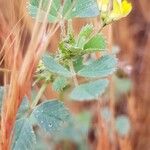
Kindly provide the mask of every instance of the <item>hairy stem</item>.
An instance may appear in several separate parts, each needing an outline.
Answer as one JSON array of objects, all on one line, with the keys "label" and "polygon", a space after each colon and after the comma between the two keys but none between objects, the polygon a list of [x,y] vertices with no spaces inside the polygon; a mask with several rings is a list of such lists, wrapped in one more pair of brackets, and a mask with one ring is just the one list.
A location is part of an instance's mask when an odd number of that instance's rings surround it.
[{"label": "hairy stem", "polygon": [[46,83],[44,83],[41,87],[36,97],[31,105],[31,109],[33,109],[38,103],[44,92],[45,91],[48,84]]},{"label": "hairy stem", "polygon": [[72,73],[72,76],[75,86],[78,86],[78,81],[76,75],[76,73],[74,69],[73,63],[74,62],[70,61],[69,65],[71,73]]}]

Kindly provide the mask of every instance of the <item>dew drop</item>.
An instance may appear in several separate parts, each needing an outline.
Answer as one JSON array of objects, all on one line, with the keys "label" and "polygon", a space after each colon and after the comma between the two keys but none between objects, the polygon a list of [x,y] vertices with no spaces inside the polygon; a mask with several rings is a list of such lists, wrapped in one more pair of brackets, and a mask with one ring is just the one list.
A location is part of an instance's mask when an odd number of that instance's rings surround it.
[{"label": "dew drop", "polygon": [[76,10],[76,8],[73,8],[74,13]]},{"label": "dew drop", "polygon": [[51,123],[47,126],[52,127],[52,124]]}]

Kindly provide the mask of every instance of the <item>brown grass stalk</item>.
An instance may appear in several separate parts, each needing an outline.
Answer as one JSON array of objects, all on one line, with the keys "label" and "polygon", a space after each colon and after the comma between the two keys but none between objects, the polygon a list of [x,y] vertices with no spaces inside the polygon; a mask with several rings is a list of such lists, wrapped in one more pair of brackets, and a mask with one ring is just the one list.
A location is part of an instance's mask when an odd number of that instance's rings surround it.
[{"label": "brown grass stalk", "polygon": [[[19,8],[24,8],[26,4],[22,1],[17,2],[8,0],[3,4],[7,4],[9,8],[10,7],[9,11],[8,16],[5,16],[5,12],[1,10],[0,14],[3,21],[1,24],[1,29],[2,29],[1,33],[0,38],[4,44],[1,53],[5,55],[3,55],[5,67],[11,70],[10,74],[5,73],[5,88],[9,83],[3,102],[1,117],[1,125],[0,150],[9,150],[11,146],[12,130],[14,126],[18,109],[21,103],[24,96],[30,94],[32,82],[33,75],[39,60],[42,54],[46,49],[50,41],[50,39],[59,27],[59,24],[50,25],[47,30],[47,24],[46,15],[42,24],[40,24],[36,21],[31,29],[34,31],[32,32],[28,28],[25,15],[21,13]],[[47,37],[43,42],[43,37],[44,33]],[[10,18],[11,19],[7,22],[7,17]],[[48,30],[50,33],[45,32]],[[50,9],[51,2],[49,6]],[[23,34],[28,33],[30,34]]]}]

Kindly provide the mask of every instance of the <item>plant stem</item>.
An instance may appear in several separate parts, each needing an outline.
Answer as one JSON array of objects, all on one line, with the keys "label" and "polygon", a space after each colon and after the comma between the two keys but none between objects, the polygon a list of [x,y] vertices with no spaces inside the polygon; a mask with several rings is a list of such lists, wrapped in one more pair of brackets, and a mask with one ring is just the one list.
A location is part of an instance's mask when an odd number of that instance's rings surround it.
[{"label": "plant stem", "polygon": [[78,86],[78,81],[76,75],[76,73],[74,69],[73,62],[71,60],[69,66],[70,67],[70,71],[71,71],[73,78],[72,76],[75,86]]},{"label": "plant stem", "polygon": [[33,109],[38,103],[46,88],[48,84],[46,83],[44,83],[41,87],[36,97],[31,105],[31,109]]}]

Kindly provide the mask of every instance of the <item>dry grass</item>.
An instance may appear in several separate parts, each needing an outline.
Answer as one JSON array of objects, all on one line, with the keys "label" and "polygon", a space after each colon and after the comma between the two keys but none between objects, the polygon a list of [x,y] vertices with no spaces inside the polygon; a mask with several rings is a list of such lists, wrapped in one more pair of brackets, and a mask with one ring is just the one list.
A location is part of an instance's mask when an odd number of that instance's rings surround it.
[{"label": "dry grass", "polygon": [[[59,26],[59,24],[55,24],[47,26],[46,18],[42,24],[38,24],[37,21],[33,24],[30,18],[28,18],[25,10],[26,6],[24,1],[7,0],[5,1],[1,1],[0,16],[0,20],[2,20],[0,26],[1,31],[0,33],[0,37],[2,45],[1,52],[1,56],[3,53],[3,57],[1,59],[1,64],[3,64],[4,68],[9,70],[8,72],[4,72],[4,82],[5,86],[9,83],[9,87],[6,92],[4,99],[2,108],[1,127],[1,149],[5,150],[10,149],[11,139],[11,134],[14,123],[16,118],[16,114],[21,103],[22,99],[26,94],[30,95],[31,89],[31,85],[34,72],[38,62],[42,54],[46,49],[48,45],[53,34],[55,33]],[[44,33],[47,37],[43,42],[43,37]],[[7,5],[7,10],[2,8],[6,8]]]}]

